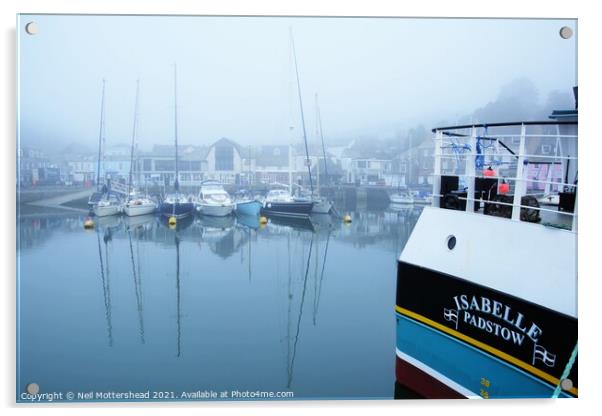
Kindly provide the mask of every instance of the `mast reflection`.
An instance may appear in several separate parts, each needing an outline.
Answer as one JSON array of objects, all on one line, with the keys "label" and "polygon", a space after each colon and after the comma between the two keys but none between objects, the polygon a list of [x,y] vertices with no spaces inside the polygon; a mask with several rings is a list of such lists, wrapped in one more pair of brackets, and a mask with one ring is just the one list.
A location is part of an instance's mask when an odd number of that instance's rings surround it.
[{"label": "mast reflection", "polygon": [[[108,256],[108,242],[111,241],[111,233],[110,228],[107,228],[103,234],[103,238],[105,251],[105,257],[103,260],[103,253],[101,243],[100,230],[96,231],[98,245],[98,249],[100,272],[102,286],[105,311],[105,316],[107,329],[108,343],[109,347],[113,346],[112,322],[111,309],[110,277],[108,263],[109,263]],[[106,259],[106,265],[104,264]]]}]

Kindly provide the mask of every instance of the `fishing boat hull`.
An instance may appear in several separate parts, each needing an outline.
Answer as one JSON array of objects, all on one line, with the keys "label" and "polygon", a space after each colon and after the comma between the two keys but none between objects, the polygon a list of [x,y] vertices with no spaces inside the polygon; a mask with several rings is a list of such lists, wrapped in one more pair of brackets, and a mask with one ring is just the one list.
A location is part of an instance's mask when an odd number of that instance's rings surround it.
[{"label": "fishing boat hull", "polygon": [[231,215],[234,209],[234,204],[226,204],[220,205],[199,203],[197,206],[197,210],[203,215],[208,216],[212,216],[221,217]]},{"label": "fishing boat hull", "polygon": [[107,205],[95,204],[92,209],[94,213],[95,216],[100,217],[112,216],[117,215],[121,213],[121,207],[118,205]]},{"label": "fishing boat hull", "polygon": [[237,202],[236,205],[236,213],[240,215],[249,216],[258,216],[260,213],[262,205],[260,201],[250,200],[249,201]]},{"label": "fishing boat hull", "polygon": [[164,202],[159,206],[159,211],[162,216],[169,217],[173,216],[177,218],[182,218],[190,216],[194,214],[195,210],[195,206],[193,202],[178,202],[174,203],[170,202]]},{"label": "fishing boat hull", "polygon": [[261,213],[267,216],[296,218],[309,218],[313,207],[313,202],[274,202],[266,201],[261,209]]},{"label": "fishing boat hull", "polygon": [[[534,398],[551,397],[557,393],[561,398],[578,396],[576,347],[577,343],[576,292],[576,262],[558,253],[575,248],[575,234],[562,230],[555,230],[483,215],[468,216],[464,212],[425,207],[398,262],[396,304],[396,379],[398,383],[426,398]],[[490,235],[496,235],[496,250],[471,248],[471,241],[487,241]],[[571,383],[560,389],[561,379],[570,379]],[[456,245],[448,245],[450,236],[454,236]],[[529,265],[524,262],[526,254],[530,257]]]},{"label": "fishing boat hull", "polygon": [[142,203],[144,204],[126,204],[123,210],[126,216],[135,216],[146,215],[154,213],[156,209],[156,204],[148,204]]}]

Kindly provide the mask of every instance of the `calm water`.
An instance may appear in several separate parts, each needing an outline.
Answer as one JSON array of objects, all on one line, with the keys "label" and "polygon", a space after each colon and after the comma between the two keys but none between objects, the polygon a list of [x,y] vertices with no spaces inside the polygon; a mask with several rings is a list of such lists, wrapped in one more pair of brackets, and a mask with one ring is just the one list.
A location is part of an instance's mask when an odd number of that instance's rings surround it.
[{"label": "calm water", "polygon": [[18,387],[19,394],[31,381],[40,385],[40,392],[114,392],[173,391],[177,400],[183,392],[206,391],[293,391],[295,399],[320,398],[392,398],[394,389],[396,260],[421,210],[387,210],[353,212],[354,223],[344,224],[339,220],[316,219],[313,229],[304,224],[271,223],[260,229],[253,219],[196,219],[189,223],[180,222],[176,231],[168,228],[155,217],[98,219],[95,230],[83,230],[83,217],[24,218],[20,221]]}]

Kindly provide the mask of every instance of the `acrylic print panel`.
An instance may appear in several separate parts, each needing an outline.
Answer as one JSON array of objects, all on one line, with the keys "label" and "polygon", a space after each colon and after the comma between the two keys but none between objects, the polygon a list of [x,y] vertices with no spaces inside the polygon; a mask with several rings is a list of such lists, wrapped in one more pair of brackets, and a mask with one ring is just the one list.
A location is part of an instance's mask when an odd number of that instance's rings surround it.
[{"label": "acrylic print panel", "polygon": [[577,204],[577,24],[576,20],[159,16],[22,15],[18,19],[18,293],[17,402],[458,398],[517,398],[578,396],[576,272]]}]

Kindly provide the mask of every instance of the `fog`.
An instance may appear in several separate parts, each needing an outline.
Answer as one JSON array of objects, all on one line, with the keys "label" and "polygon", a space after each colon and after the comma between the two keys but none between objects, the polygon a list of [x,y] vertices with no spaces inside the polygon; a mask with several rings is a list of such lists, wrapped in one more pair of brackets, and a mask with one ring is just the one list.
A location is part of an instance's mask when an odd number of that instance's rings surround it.
[{"label": "fog", "polygon": [[[75,145],[93,149],[97,144],[102,80],[106,78],[106,144],[128,143],[131,137],[136,80],[140,80],[139,140],[141,148],[174,143],[174,63],[177,63],[179,138],[181,144],[207,145],[224,136],[243,144],[283,144],[301,139],[298,99],[294,82],[289,29],[294,33],[307,128],[312,140],[315,129],[315,93],[319,94],[324,134],[331,144],[361,137],[388,140],[428,131],[440,123],[506,121],[520,119],[545,119],[552,108],[572,106],[571,88],[576,85],[576,21],[570,20],[355,18],[195,17],[21,15],[18,25],[19,132],[22,145],[35,145],[51,153]],[[33,36],[24,33],[24,25],[31,21],[38,23],[39,33]],[[575,35],[566,41],[558,35],[561,26],[572,27]],[[295,127],[291,138],[289,126]]]}]

